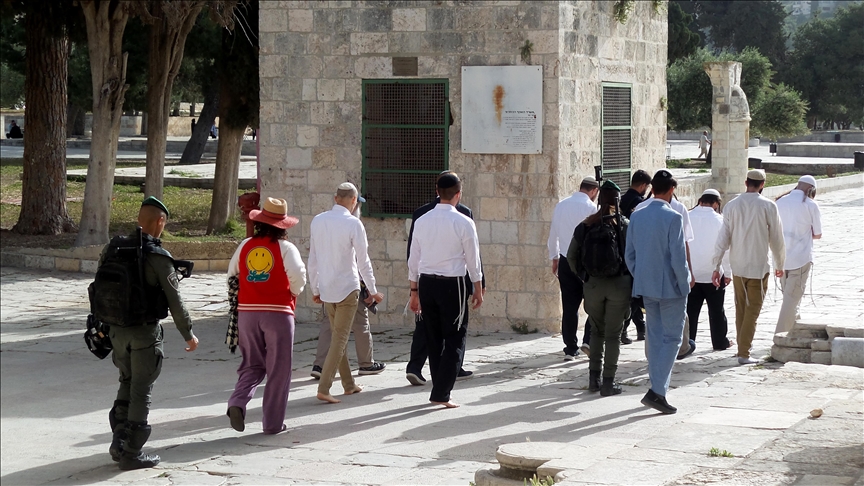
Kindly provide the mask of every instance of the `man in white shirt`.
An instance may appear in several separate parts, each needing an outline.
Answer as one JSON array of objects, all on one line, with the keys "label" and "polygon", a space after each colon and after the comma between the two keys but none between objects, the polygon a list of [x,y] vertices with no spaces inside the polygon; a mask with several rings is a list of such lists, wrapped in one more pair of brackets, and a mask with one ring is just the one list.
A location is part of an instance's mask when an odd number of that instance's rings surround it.
[{"label": "man in white shirt", "polygon": [[467,325],[466,316],[468,303],[465,276],[467,272],[473,285],[472,309],[478,309],[483,302],[482,279],[478,239],[474,222],[469,218],[458,212],[455,207],[461,198],[461,182],[455,173],[446,173],[439,176],[436,185],[440,203],[431,211],[420,217],[414,224],[413,238],[408,262],[410,293],[409,307],[416,314],[420,314],[426,329],[430,368],[433,384],[430,397],[431,403],[449,408],[459,407],[451,399],[450,395],[462,362]]},{"label": "man in white shirt", "polygon": [[324,364],[318,389],[317,399],[331,403],[340,403],[329,392],[338,367],[343,388],[346,395],[359,392],[363,389],[354,382],[346,352],[349,333],[357,308],[360,289],[360,277],[364,281],[373,300],[380,303],[384,295],[378,292],[367,250],[368,244],[365,229],[361,221],[350,213],[357,203],[359,193],[353,184],[346,182],[339,185],[334,198],[335,204],[331,210],[318,215],[311,221],[310,247],[308,263],[309,280],[314,302],[318,304],[323,303],[331,324],[332,335],[331,344]]},{"label": "man in white shirt", "polygon": [[[562,299],[562,337],[565,345],[564,352],[566,360],[573,360],[578,355],[579,349],[577,334],[578,326],[578,311],[583,299],[583,282],[573,273],[565,255],[570,245],[575,228],[586,218],[597,211],[595,201],[599,192],[599,184],[593,176],[582,179],[579,191],[559,202],[554,209],[547,246],[552,264],[552,273],[558,278]],[[587,320],[583,336],[583,350],[587,353],[590,333]]]},{"label": "man in white shirt", "polygon": [[748,171],[746,182],[746,191],[728,203],[724,209],[724,223],[718,236],[712,260],[713,267],[712,282],[718,288],[721,284],[721,265],[724,254],[728,250],[732,270],[736,310],[736,325],[738,348],[737,356],[739,364],[754,364],[759,362],[750,358],[750,350],[755,333],[757,320],[761,310],[767,288],[769,269],[768,254],[769,246],[774,260],[775,276],[782,277],[785,260],[785,249],[782,226],[776,203],[760,195],[765,183],[765,172],[758,169]]},{"label": "man in white shirt", "polygon": [[724,255],[722,266],[723,270],[723,279],[719,287],[715,287],[712,282],[712,258],[717,237],[723,224],[723,217],[718,213],[722,202],[719,192],[714,189],[706,189],[698,200],[698,205],[689,212],[695,238],[690,246],[690,254],[693,276],[696,282],[687,298],[687,313],[689,317],[689,338],[695,342],[699,316],[703,303],[707,301],[709,322],[712,345],[714,350],[725,350],[733,344],[727,337],[727,321],[724,308],[725,288],[731,281],[732,274],[727,251]]},{"label": "man in white shirt", "polygon": [[800,177],[797,187],[786,195],[779,197],[776,202],[783,227],[784,242],[786,247],[786,257],[784,271],[780,281],[783,292],[783,300],[775,332],[790,332],[796,320],[798,306],[805,291],[807,281],[812,265],[813,240],[820,239],[822,234],[820,209],[815,201],[816,181],[810,174]]},{"label": "man in white shirt", "polygon": [[699,143],[700,153],[697,159],[700,159],[707,156],[709,148],[711,142],[708,138],[708,132],[704,130],[702,135],[701,135]]}]

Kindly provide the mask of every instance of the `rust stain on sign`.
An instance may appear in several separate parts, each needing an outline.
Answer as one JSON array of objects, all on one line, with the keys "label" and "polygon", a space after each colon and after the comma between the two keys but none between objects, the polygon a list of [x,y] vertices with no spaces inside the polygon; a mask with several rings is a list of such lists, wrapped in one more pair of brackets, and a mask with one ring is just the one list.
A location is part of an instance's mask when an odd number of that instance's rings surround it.
[{"label": "rust stain on sign", "polygon": [[497,121],[500,127],[502,120],[503,107],[504,107],[503,99],[506,93],[504,89],[501,85],[497,85],[493,90],[493,102],[494,102]]}]

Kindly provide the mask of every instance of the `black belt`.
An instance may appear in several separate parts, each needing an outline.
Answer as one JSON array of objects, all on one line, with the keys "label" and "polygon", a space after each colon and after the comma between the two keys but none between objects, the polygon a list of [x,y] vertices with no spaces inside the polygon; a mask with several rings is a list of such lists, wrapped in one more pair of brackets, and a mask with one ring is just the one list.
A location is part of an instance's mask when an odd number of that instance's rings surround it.
[{"label": "black belt", "polygon": [[423,277],[441,280],[453,280],[464,279],[464,276],[458,277],[453,277],[445,276],[430,274],[421,274],[421,277]]}]

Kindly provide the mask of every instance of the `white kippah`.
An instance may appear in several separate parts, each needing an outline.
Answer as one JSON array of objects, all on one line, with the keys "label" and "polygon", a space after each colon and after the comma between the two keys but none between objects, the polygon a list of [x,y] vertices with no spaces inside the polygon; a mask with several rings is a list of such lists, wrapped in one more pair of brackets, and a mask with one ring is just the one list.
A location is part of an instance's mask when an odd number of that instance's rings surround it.
[{"label": "white kippah", "polygon": [[706,189],[702,194],[702,196],[708,195],[712,195],[718,197],[720,197],[720,193],[717,190],[708,188],[710,189]]},{"label": "white kippah", "polygon": [[357,189],[355,185],[349,182],[344,182],[339,185],[337,189],[340,190],[352,190],[356,193]]}]

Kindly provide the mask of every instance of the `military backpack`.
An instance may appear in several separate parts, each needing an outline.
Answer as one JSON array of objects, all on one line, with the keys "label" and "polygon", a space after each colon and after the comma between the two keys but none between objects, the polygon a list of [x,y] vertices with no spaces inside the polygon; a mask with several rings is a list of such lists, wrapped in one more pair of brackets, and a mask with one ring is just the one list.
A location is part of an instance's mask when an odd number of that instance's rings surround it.
[{"label": "military backpack", "polygon": [[615,277],[621,275],[624,263],[620,232],[620,220],[614,225],[610,219],[616,217],[617,215],[609,215],[602,218],[600,222],[587,228],[581,249],[582,266],[590,277]]}]

